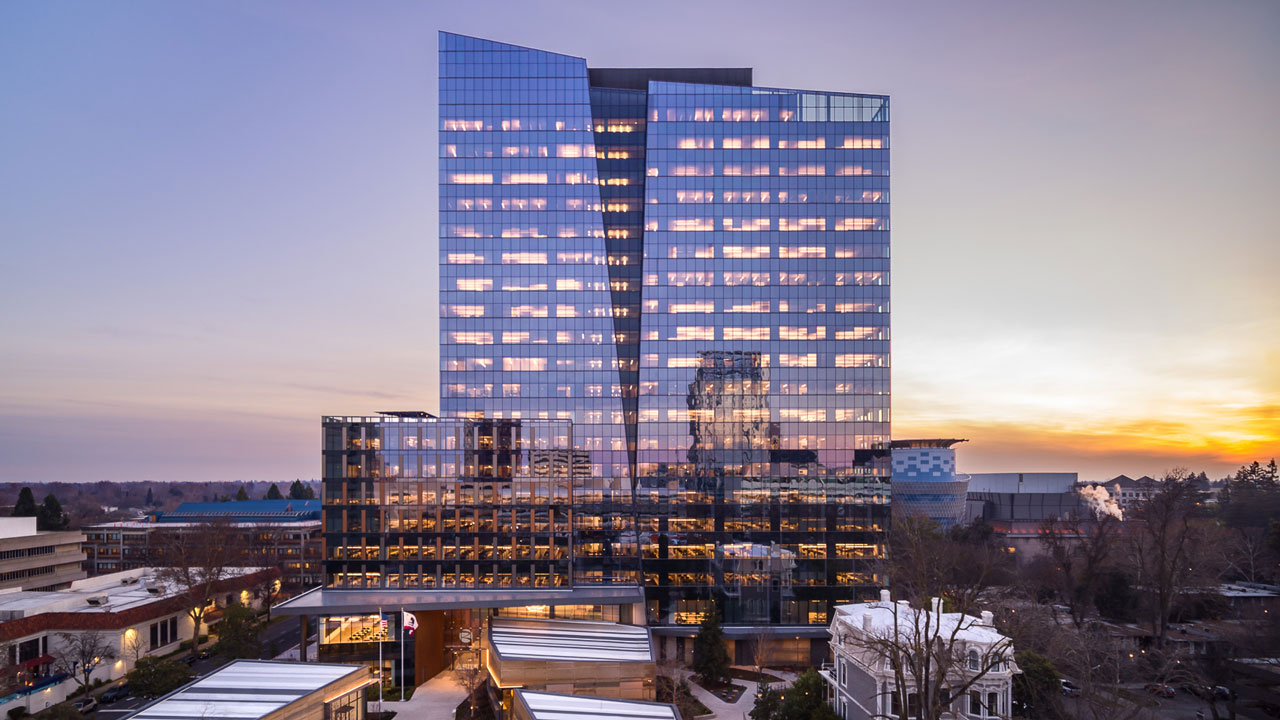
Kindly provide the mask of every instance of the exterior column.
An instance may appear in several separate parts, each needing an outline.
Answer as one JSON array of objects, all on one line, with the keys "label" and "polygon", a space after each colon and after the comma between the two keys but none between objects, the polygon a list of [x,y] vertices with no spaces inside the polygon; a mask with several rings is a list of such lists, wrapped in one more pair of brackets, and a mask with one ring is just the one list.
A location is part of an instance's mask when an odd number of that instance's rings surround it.
[{"label": "exterior column", "polygon": [[307,662],[308,630],[308,619],[306,615],[299,615],[300,631],[300,639],[299,658],[300,662]]},{"label": "exterior column", "polygon": [[413,613],[418,620],[418,627],[414,635],[415,686],[419,686],[445,669],[445,611],[414,611]]}]

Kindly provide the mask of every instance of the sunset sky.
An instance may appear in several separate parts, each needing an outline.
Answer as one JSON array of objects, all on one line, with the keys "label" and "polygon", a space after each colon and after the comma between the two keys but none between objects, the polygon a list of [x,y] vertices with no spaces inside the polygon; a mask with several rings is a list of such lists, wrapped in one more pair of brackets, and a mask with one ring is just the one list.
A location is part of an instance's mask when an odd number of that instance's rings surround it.
[{"label": "sunset sky", "polygon": [[757,85],[890,94],[892,98],[894,436],[970,438],[959,450],[961,471],[1076,471],[1085,479],[1158,473],[1179,465],[1220,478],[1244,462],[1280,456],[1280,5],[1273,1],[1105,3],[663,2],[157,2],[0,2],[0,294],[0,481],[195,480],[290,480],[319,476],[320,415],[438,407],[436,168],[436,30],[449,30],[586,57],[591,66],[752,66]]}]

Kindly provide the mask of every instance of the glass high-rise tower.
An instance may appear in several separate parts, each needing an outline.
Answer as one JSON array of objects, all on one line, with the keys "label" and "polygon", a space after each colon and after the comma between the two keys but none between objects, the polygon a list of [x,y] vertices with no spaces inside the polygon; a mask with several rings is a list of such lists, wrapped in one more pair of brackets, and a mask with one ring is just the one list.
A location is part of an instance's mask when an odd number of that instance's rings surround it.
[{"label": "glass high-rise tower", "polygon": [[571,493],[561,504],[572,517],[568,585],[642,583],[650,622],[662,626],[696,625],[715,602],[728,625],[827,625],[831,603],[850,601],[876,585],[889,519],[889,101],[885,96],[753,87],[750,69],[591,69],[579,58],[442,32],[440,36],[440,213],[442,412],[445,417],[510,421],[570,421],[575,459]]}]

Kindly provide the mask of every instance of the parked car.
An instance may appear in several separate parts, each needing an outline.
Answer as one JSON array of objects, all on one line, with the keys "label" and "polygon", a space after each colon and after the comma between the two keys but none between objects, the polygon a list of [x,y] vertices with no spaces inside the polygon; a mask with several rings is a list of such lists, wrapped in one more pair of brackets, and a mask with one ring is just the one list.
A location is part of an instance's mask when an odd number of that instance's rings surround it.
[{"label": "parked car", "polygon": [[84,696],[73,701],[72,705],[80,714],[88,714],[97,708],[98,702],[93,696]]},{"label": "parked car", "polygon": [[113,703],[127,698],[131,696],[131,690],[127,684],[122,684],[110,688],[101,694],[98,699],[103,704]]},{"label": "parked car", "polygon": [[1061,686],[1063,695],[1069,697],[1079,697],[1082,691],[1077,685],[1065,679],[1061,679]]},{"label": "parked car", "polygon": [[1201,699],[1208,699],[1212,697],[1213,691],[1211,687],[1189,683],[1182,683],[1178,688],[1183,692],[1194,696]]},{"label": "parked car", "polygon": [[1215,686],[1213,689],[1214,698],[1218,700],[1228,701],[1232,699],[1233,695],[1230,689],[1223,686]]},{"label": "parked car", "polygon": [[1172,687],[1168,685],[1160,683],[1148,683],[1144,686],[1144,690],[1150,694],[1165,698],[1172,698],[1176,696],[1176,690]]}]

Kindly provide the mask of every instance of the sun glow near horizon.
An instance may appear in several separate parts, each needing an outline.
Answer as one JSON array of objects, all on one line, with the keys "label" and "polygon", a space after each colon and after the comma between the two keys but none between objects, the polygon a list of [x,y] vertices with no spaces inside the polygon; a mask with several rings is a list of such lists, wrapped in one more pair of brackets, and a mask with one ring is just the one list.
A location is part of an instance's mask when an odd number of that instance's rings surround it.
[{"label": "sun glow near horizon", "polygon": [[[926,364],[927,352],[896,349],[894,437],[943,435],[968,437],[973,441],[962,451],[976,461],[967,471],[1008,470],[1031,457],[1051,458],[1064,471],[1099,472],[1128,472],[1124,464],[1131,461],[1134,472],[1153,472],[1179,465],[1221,473],[1241,464],[1280,455],[1280,322],[1258,327],[1223,329],[1191,347],[1162,338],[1147,338],[1140,342],[1103,342],[1066,334],[1028,334],[1017,340],[952,339],[956,352],[944,362]],[[1089,356],[1089,348],[1106,347],[1103,354]]]}]

